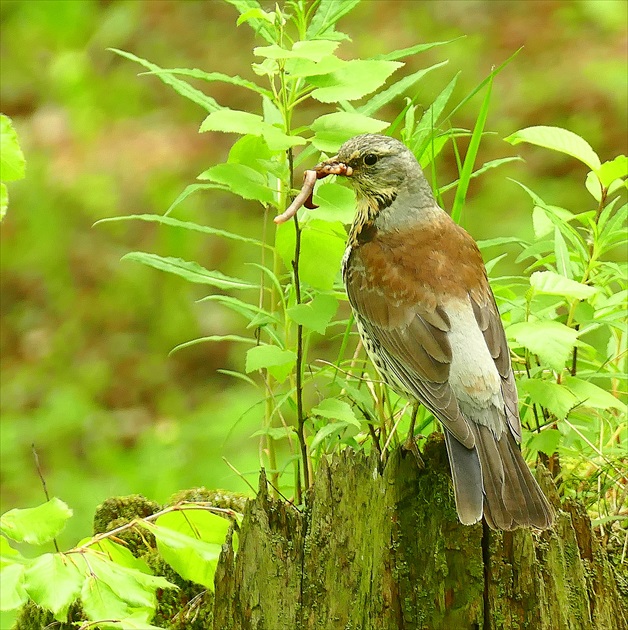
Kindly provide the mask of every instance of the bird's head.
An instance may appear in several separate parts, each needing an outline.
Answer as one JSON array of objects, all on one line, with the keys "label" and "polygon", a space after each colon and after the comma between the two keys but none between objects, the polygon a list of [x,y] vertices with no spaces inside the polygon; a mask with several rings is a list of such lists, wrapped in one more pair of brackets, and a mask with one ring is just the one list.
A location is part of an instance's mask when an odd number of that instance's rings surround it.
[{"label": "bird's head", "polygon": [[394,215],[406,215],[411,210],[435,205],[431,189],[413,153],[403,144],[394,138],[373,134],[364,134],[352,138],[341,146],[337,155],[317,165],[314,169],[320,178],[330,174],[345,176],[355,189],[358,200],[356,222],[363,223],[374,220],[384,208],[388,208],[400,195],[404,200],[402,204],[396,204],[397,208]]}]

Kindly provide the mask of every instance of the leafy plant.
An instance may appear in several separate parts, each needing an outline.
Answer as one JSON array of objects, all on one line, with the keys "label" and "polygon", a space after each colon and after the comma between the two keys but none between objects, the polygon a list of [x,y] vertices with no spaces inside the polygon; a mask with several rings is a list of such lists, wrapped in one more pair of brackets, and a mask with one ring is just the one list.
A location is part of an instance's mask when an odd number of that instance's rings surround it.
[{"label": "leafy plant", "polygon": [[516,239],[496,239],[483,245],[493,246],[515,241],[522,248],[517,260],[528,262],[524,277],[495,278],[495,288],[508,324],[507,333],[512,348],[516,350],[520,375],[518,386],[524,406],[522,416],[530,431],[526,444],[531,453],[541,451],[566,492],[576,491],[600,519],[625,518],[625,446],[628,440],[625,387],[628,364],[626,353],[626,221],[628,210],[626,203],[626,179],[628,175],[628,159],[622,155],[603,163],[588,143],[572,132],[557,127],[532,127],[518,131],[505,139],[512,144],[528,143],[569,155],[590,167],[585,183],[590,199],[587,210],[576,212],[549,204],[526,186],[519,183],[533,201],[534,243]]},{"label": "leafy plant", "polygon": [[[452,216],[459,220],[471,179],[516,157],[494,160],[475,168],[488,114],[493,79],[513,57],[494,70],[458,104],[451,103],[458,76],[454,76],[423,112],[417,103],[416,85],[429,73],[446,65],[446,60],[391,82],[404,65],[401,59],[450,42],[425,43],[367,59],[344,60],[337,52],[345,36],[335,26],[359,1],[288,2],[267,12],[254,0],[230,0],[240,13],[237,23],[250,25],[265,44],[253,49],[255,81],[221,73],[182,68],[164,69],[131,53],[115,50],[206,110],[199,132],[238,134],[225,162],[206,168],[163,214],[135,215],[101,221],[139,220],[224,238],[247,246],[251,261],[237,278],[188,260],[141,251],[123,257],[213,289],[203,300],[217,303],[246,320],[246,334],[213,335],[179,345],[175,352],[200,342],[229,341],[243,346],[240,371],[223,371],[259,391],[259,403],[250,411],[260,415],[260,459],[277,494],[292,493],[301,504],[319,459],[337,448],[377,449],[383,459],[410,422],[408,404],[386,388],[373,373],[357,338],[339,275],[346,237],[345,225],[353,219],[353,193],[330,178],[320,184],[313,198],[319,209],[301,211],[294,221],[275,228],[272,217],[285,209],[297,186],[295,172],[334,152],[348,137],[365,132],[398,133],[430,174],[438,195],[455,188]],[[584,490],[603,518],[619,513],[623,499],[618,489],[622,440],[626,440],[626,422],[620,417],[626,363],[622,314],[626,292],[622,264],[612,258],[621,242],[626,209],[615,196],[624,184],[626,161],[623,157],[602,164],[588,144],[562,129],[531,128],[510,136],[510,143],[529,142],[573,155],[593,169],[586,182],[597,206],[579,214],[551,206],[520,183],[533,200],[534,243],[511,236],[482,243],[485,249],[516,244],[522,250],[518,260],[533,260],[524,275],[494,278],[493,285],[516,357],[528,454],[545,453],[566,490]],[[17,607],[29,598],[64,621],[71,603],[78,598],[92,626],[131,628],[150,623],[156,606],[155,589],[172,588],[114,539],[120,529],[84,541],[72,550],[27,560],[3,541],[3,607]],[[178,504],[158,514],[123,525],[153,539],[161,556],[181,576],[211,589],[217,554],[229,524],[206,505]],[[190,195],[208,191],[225,191],[259,205],[259,236],[251,237],[175,218],[172,214]],[[52,540],[71,512],[55,499],[44,508],[56,515],[42,531],[38,519],[27,511],[11,511],[3,517],[3,531],[8,538],[39,544]],[[254,94],[260,105],[257,113],[227,108],[188,81],[231,84]],[[450,147],[459,162],[459,179],[439,187],[436,181],[436,158]],[[483,98],[473,130],[453,127],[454,114],[483,90]],[[421,409],[416,430],[424,433],[437,427],[432,417]],[[53,572],[66,587],[54,593],[41,577]],[[501,253],[486,264],[490,273],[507,253]],[[386,108],[397,113],[392,123],[385,122]],[[468,146],[461,158],[460,139]],[[394,105],[405,96],[400,112]]]},{"label": "leafy plant", "polygon": [[[135,518],[111,530],[82,541],[71,550],[26,557],[9,545],[7,538],[19,543],[39,546],[52,542],[63,529],[73,513],[64,502],[54,498],[35,508],[8,511],[0,520],[0,575],[3,585],[0,603],[1,610],[14,610],[29,601],[50,612],[56,621],[65,622],[72,606],[72,621],[81,623],[81,629],[90,627],[150,630],[158,627],[150,624],[157,606],[157,590],[179,588],[164,577],[156,576],[145,559],[149,553],[157,554],[182,577],[212,590],[218,557],[230,527],[240,516],[235,512],[204,503],[181,502],[142,518]],[[131,552],[128,540],[119,537],[135,530],[141,543]],[[237,544],[235,531],[233,541]]]},{"label": "leafy plant", "polygon": [[[145,215],[105,220],[138,219],[214,234],[247,243],[258,252],[258,262],[248,265],[258,276],[247,273],[236,279],[201,267],[196,263],[137,251],[124,257],[220,290],[204,299],[216,302],[246,318],[250,335],[214,335],[182,344],[175,351],[199,342],[228,340],[247,345],[241,371],[228,373],[259,388],[263,420],[259,431],[261,459],[277,492],[293,491],[300,504],[319,456],[339,446],[370,447],[369,435],[384,458],[389,444],[397,444],[398,423],[408,423],[407,405],[381,385],[370,371],[355,335],[339,273],[346,240],[345,225],[353,220],[353,193],[332,180],[319,185],[314,200],[319,209],[301,212],[293,222],[275,228],[271,218],[285,209],[295,191],[295,169],[334,153],[344,141],[359,133],[398,131],[426,168],[431,166],[444,147],[467,135],[471,144],[461,165],[461,179],[443,188],[457,187],[455,211],[459,216],[470,179],[490,168],[517,158],[492,161],[473,172],[478,146],[483,135],[493,77],[507,64],[495,69],[473,92],[452,108],[450,102],[457,79],[456,75],[422,114],[416,104],[416,85],[430,72],[446,65],[446,61],[424,68],[391,83],[389,78],[405,65],[399,60],[449,42],[423,44],[366,59],[344,60],[336,54],[344,34],[336,30],[336,22],[358,2],[289,2],[271,12],[264,11],[256,1],[231,1],[241,13],[237,24],[249,24],[267,44],[254,48],[252,70],[260,77],[257,83],[220,73],[180,68],[164,69],[127,52],[114,51],[136,62],[208,112],[199,131],[239,134],[225,162],[212,166],[199,175],[199,182],[188,186],[163,215]],[[257,201],[263,208],[257,240],[174,219],[170,215],[191,193],[224,189],[246,200]],[[188,77],[212,83],[225,82],[255,93],[260,100],[260,114],[227,108],[190,85]],[[471,131],[450,127],[451,115],[481,89],[487,89],[476,127]],[[410,90],[414,92],[392,124],[374,116]],[[312,348],[319,347],[322,334],[339,341],[336,353],[324,361],[312,356]],[[313,102],[334,107],[305,124],[305,108]]]}]

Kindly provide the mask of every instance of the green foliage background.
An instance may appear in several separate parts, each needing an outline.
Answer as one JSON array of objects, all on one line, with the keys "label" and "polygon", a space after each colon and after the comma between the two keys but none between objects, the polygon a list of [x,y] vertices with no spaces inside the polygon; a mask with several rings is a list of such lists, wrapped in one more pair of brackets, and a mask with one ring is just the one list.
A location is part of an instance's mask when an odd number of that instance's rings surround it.
[{"label": "green foliage background", "polygon": [[[252,389],[216,372],[220,368],[243,370],[242,349],[229,343],[196,345],[167,357],[172,347],[195,337],[236,332],[246,324],[213,302],[194,303],[207,292],[173,276],[118,259],[128,251],[145,250],[195,261],[229,275],[242,274],[243,250],[211,237],[137,222],[91,227],[96,220],[115,215],[162,213],[199,173],[224,158],[234,138],[224,134],[197,134],[204,112],[175,94],[154,77],[137,78],[138,67],[106,50],[108,46],[130,51],[165,67],[195,67],[253,78],[250,68],[253,34],[247,26],[235,27],[236,9],[219,1],[2,1],[2,77],[0,110],[12,118],[27,160],[26,180],[12,183],[10,207],[2,225],[1,274],[2,435],[0,443],[2,510],[39,504],[44,498],[30,449],[34,442],[50,492],[64,499],[77,515],[59,539],[64,548],[89,531],[94,506],[108,496],[138,492],[162,502],[177,489],[202,485],[246,492],[246,484],[223,462],[223,456],[254,483],[260,463],[254,433],[260,427]],[[487,129],[497,132],[483,142],[479,163],[506,155],[524,155],[528,164],[513,163],[472,182],[462,222],[477,240],[506,235],[533,239],[529,197],[506,177],[517,178],[552,202],[581,212],[590,202],[582,197],[585,166],[550,152],[509,146],[500,139],[525,126],[543,124],[566,127],[588,139],[604,161],[626,151],[626,4],[620,1],[546,2],[443,1],[433,2],[373,0],[363,2],[338,25],[353,38],[341,49],[347,57],[364,57],[425,41],[442,41],[467,35],[447,47],[448,66],[423,81],[426,107],[458,70],[462,71],[456,90],[462,96],[523,44],[524,49],[495,82]],[[178,217],[258,238],[260,206],[214,191],[211,197],[195,194],[176,210]],[[211,92],[222,104],[255,112],[259,104],[229,85],[215,84]],[[407,73],[444,59],[438,48],[408,60]],[[454,156],[444,156],[437,169],[443,184],[457,178]],[[466,108],[458,113],[455,125],[473,128],[476,109]],[[391,106],[386,117],[392,120],[401,106]],[[310,119],[325,111],[312,109]],[[448,209],[454,198],[445,194]]]}]

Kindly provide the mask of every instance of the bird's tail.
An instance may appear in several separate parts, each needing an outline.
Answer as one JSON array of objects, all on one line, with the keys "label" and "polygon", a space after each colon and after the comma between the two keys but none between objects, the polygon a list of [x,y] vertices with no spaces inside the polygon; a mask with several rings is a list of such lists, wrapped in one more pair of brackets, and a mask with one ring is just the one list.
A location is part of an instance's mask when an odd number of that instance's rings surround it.
[{"label": "bird's tail", "polygon": [[551,527],[554,516],[553,510],[526,463],[513,436],[506,430],[498,441],[489,427],[471,423],[475,439],[475,447],[469,450],[445,430],[446,442],[454,486],[457,511],[462,523],[471,524],[478,521],[484,516],[488,525],[494,529],[510,530],[526,526],[544,529]]}]

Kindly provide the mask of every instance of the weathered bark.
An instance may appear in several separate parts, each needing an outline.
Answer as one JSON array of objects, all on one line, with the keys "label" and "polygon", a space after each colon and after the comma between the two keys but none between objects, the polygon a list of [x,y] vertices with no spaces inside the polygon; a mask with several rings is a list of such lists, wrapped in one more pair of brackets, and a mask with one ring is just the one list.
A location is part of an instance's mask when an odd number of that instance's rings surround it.
[{"label": "weathered bark", "polygon": [[524,530],[508,533],[492,532],[480,525],[465,527],[456,520],[443,445],[431,439],[426,451],[427,468],[420,470],[412,456],[394,452],[382,472],[377,457],[346,452],[318,469],[306,513],[269,497],[263,476],[258,497],[249,503],[241,529],[237,556],[227,544],[217,571],[213,628],[217,630],[348,629],[363,630],[438,629],[623,630],[628,627],[612,569],[582,508],[572,503],[564,504],[553,530],[541,533]]}]

